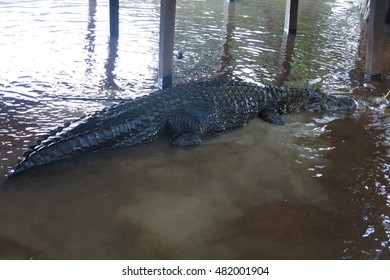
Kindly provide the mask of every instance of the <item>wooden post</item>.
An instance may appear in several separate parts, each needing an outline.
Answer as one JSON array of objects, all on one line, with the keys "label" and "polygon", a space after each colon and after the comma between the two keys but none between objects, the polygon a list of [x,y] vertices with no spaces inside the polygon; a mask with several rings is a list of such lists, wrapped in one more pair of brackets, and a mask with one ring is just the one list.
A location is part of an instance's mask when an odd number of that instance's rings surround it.
[{"label": "wooden post", "polygon": [[116,37],[116,39],[119,35],[119,0],[110,0],[109,2],[109,6],[110,24],[110,36],[112,37]]},{"label": "wooden post", "polygon": [[381,63],[383,48],[384,27],[385,19],[385,6],[387,1],[381,0],[370,0],[370,12],[368,21],[367,40],[366,60],[365,65],[365,73],[364,75],[365,79],[375,79],[380,78],[381,70]]},{"label": "wooden post", "polygon": [[298,10],[298,4],[299,0],[286,0],[285,22],[284,28],[284,32],[289,33],[296,33],[297,28]]},{"label": "wooden post", "polygon": [[172,86],[173,59],[174,42],[175,22],[176,0],[161,0],[160,13],[160,26],[159,49],[159,68],[158,81],[160,88],[165,89]]}]

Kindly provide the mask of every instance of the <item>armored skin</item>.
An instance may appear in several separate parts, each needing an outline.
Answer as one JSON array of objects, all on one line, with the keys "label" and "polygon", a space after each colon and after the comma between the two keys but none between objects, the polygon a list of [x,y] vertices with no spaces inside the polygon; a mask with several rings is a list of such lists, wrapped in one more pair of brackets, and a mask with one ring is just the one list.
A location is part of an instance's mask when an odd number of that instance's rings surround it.
[{"label": "armored skin", "polygon": [[50,132],[28,149],[10,172],[10,176],[35,167],[51,163],[63,159],[72,158],[87,153],[112,147],[131,147],[152,142],[165,133],[174,136],[173,144],[181,146],[190,146],[200,144],[203,136],[216,134],[228,130],[244,126],[251,119],[257,117],[277,125],[284,125],[283,115],[302,111],[341,110],[352,110],[356,108],[356,102],[352,97],[327,95],[317,90],[312,90],[303,88],[277,87],[269,85],[261,86],[250,83],[231,81],[213,81],[209,82],[188,83],[176,86],[163,91],[159,90],[146,96],[122,102],[64,125]]}]

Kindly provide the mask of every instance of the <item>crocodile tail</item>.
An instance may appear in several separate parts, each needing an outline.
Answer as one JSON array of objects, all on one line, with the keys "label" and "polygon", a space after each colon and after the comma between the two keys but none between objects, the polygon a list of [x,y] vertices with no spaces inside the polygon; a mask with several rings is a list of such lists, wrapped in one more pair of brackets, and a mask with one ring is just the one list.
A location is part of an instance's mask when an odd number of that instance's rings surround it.
[{"label": "crocodile tail", "polygon": [[[39,166],[51,163],[59,160],[78,156],[91,151],[97,150],[104,142],[98,139],[103,137],[102,133],[96,132],[90,132],[83,134],[76,135],[65,138],[59,135],[51,136],[44,140],[37,140],[38,145],[31,146],[29,150],[24,153],[22,158],[18,162],[11,171],[9,175],[14,175],[26,170]],[[105,139],[104,143],[108,144],[109,139]]]},{"label": "crocodile tail", "polygon": [[[10,171],[9,176],[15,175],[29,169],[64,159],[73,158],[91,152],[105,149],[111,147],[129,147],[149,142],[157,139],[164,127],[164,122],[160,121],[151,123],[147,116],[141,116],[135,119],[87,131],[80,131],[80,125],[73,126],[72,130],[62,129],[52,131],[50,136],[47,136],[40,140],[38,140],[36,145],[30,146],[29,150],[24,153],[22,158],[18,162]],[[72,134],[72,131],[77,131],[77,134]]]}]

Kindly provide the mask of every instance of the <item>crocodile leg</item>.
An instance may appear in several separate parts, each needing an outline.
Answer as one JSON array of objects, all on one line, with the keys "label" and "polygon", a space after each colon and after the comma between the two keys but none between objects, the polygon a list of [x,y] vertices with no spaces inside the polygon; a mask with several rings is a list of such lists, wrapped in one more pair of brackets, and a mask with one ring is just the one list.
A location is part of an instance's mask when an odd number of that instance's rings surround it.
[{"label": "crocodile leg", "polygon": [[175,139],[173,143],[174,145],[185,146],[190,146],[197,145],[201,143],[201,136],[203,135],[203,131],[201,123],[188,113],[183,112],[179,112],[170,116],[167,120],[167,129],[171,132]]},{"label": "crocodile leg", "polygon": [[275,125],[285,125],[285,122],[281,115],[280,110],[275,106],[267,106],[259,112],[258,116],[265,121]]}]

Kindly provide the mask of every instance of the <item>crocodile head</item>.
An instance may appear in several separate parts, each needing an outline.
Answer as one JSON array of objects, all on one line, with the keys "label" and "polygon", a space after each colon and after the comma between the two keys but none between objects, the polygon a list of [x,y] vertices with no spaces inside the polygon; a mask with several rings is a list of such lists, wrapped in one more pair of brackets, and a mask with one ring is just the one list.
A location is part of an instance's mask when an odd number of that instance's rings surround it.
[{"label": "crocodile head", "polygon": [[332,95],[326,94],[318,90],[310,91],[309,95],[309,99],[305,105],[305,110],[311,112],[318,112],[326,110],[331,111],[336,111],[343,110],[348,111],[357,109],[358,104],[356,100],[349,96],[339,94],[337,95]]},{"label": "crocodile head", "polygon": [[318,89],[315,90],[302,88],[288,88],[285,95],[283,95],[277,100],[276,104],[279,109],[283,114],[290,113],[294,113],[304,111],[314,112],[318,112],[327,110],[331,111],[342,110],[354,110],[357,108],[357,104],[356,100],[349,96],[338,94],[340,95],[332,95],[324,93]]}]

